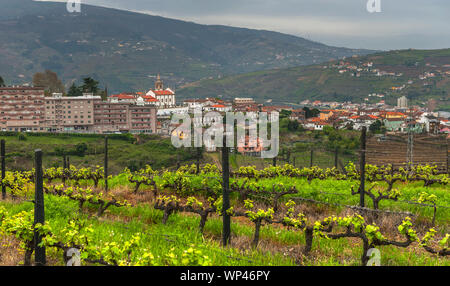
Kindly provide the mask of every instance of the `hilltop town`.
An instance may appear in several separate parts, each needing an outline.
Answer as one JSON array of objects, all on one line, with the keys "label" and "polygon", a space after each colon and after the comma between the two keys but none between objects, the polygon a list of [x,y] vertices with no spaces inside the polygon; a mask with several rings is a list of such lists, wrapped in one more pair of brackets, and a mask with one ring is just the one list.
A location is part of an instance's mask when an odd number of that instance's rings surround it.
[{"label": "hilltop town", "polygon": [[[172,114],[190,114],[200,111],[204,114],[201,122],[193,123],[206,128],[226,112],[258,113],[263,112],[270,114],[276,112],[283,114],[288,120],[298,122],[305,130],[322,130],[326,125],[338,129],[360,130],[364,125],[368,130],[371,126],[384,133],[405,133],[409,132],[435,134],[450,133],[450,114],[446,112],[433,112],[433,101],[426,108],[408,105],[408,99],[404,96],[399,98],[396,107],[385,104],[382,95],[374,94],[368,95],[378,97],[379,101],[375,103],[327,102],[306,100],[301,102],[302,108],[287,106],[281,106],[258,103],[252,98],[236,98],[232,101],[223,100],[218,98],[186,99],[177,104],[175,91],[165,87],[160,75],[157,75],[154,87],[145,92],[131,92],[107,95],[106,101],[91,93],[85,93],[81,96],[64,96],[60,93],[54,93],[50,96],[45,96],[44,88],[17,86],[0,88],[0,130],[20,132],[62,132],[107,134],[112,133],[139,133],[169,135],[176,128],[170,123]],[[364,65],[369,67],[370,63]]]}]

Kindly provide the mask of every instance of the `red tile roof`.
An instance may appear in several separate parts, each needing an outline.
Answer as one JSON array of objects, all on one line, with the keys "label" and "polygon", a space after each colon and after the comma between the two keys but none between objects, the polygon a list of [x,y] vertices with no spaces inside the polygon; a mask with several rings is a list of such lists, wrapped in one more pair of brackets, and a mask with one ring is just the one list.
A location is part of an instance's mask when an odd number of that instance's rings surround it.
[{"label": "red tile roof", "polygon": [[123,93],[119,94],[111,95],[110,97],[121,99],[133,99],[135,98],[133,94],[126,93]]},{"label": "red tile roof", "polygon": [[403,116],[407,116],[403,113],[399,112],[389,112],[389,111],[384,114],[389,115]]},{"label": "red tile roof", "polygon": [[156,95],[173,95],[174,93],[172,91],[168,90],[152,90],[152,92]]},{"label": "red tile roof", "polygon": [[149,95],[142,96],[142,98],[147,102],[157,102],[159,101],[155,98]]}]

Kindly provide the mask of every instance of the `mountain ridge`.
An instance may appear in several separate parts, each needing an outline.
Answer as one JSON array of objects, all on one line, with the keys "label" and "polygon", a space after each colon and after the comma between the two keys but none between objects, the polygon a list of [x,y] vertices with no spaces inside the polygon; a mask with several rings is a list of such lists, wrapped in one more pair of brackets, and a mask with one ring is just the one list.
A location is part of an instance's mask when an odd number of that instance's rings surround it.
[{"label": "mountain ridge", "polygon": [[108,87],[109,91],[116,92],[132,90],[139,91],[147,89],[153,85],[153,76],[159,72],[167,84],[175,88],[187,83],[194,82],[199,80],[274,68],[282,68],[317,63],[346,56],[368,54],[375,51],[334,47],[291,35],[264,30],[258,30],[217,25],[203,25],[195,23],[111,8],[100,7],[83,4],[81,14],[71,14],[66,11],[65,3],[43,2],[36,2],[29,0],[4,0],[2,4],[3,13],[0,17],[0,31],[6,40],[0,41],[0,48],[3,52],[0,58],[0,73],[7,82],[14,84],[30,82],[33,74],[48,69],[57,72],[67,86],[85,76],[92,76]]},{"label": "mountain ridge", "polygon": [[[405,95],[414,103],[424,104],[428,99],[436,99],[446,111],[449,107],[450,83],[450,49],[422,50],[409,49],[396,51],[381,52],[359,57],[355,57],[313,65],[295,67],[283,69],[274,69],[230,76],[219,79],[198,81],[181,87],[178,91],[180,99],[192,97],[206,97],[212,93],[225,99],[231,99],[235,97],[252,97],[261,102],[271,99],[273,103],[290,104],[297,104],[306,99],[312,100],[333,101],[343,102],[350,101],[357,103],[364,102],[367,97],[369,102],[384,101],[395,106],[398,97]],[[382,98],[376,96],[369,98],[369,94],[384,94]]]}]

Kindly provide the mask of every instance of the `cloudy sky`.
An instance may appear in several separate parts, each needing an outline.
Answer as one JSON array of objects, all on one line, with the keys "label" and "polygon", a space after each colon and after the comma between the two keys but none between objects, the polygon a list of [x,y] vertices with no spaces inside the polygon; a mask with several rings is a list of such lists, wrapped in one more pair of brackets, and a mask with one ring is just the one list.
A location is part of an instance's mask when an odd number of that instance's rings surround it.
[{"label": "cloudy sky", "polygon": [[369,13],[367,9],[367,0],[81,0],[82,3],[128,10],[184,20],[191,21],[202,24],[214,24],[270,30],[296,35],[330,45],[355,48],[381,49],[385,50],[410,48],[423,49],[450,48],[450,0],[376,0],[381,2],[381,12]]}]

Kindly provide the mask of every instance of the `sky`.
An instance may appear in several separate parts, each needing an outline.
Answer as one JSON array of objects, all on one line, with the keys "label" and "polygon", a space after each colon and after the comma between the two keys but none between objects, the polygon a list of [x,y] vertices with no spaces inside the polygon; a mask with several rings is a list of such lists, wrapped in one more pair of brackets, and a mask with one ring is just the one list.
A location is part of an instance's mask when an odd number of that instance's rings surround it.
[{"label": "sky", "polygon": [[[450,48],[450,0],[81,0],[81,10],[83,3],[126,10],[195,22],[200,24],[223,25],[275,31],[295,35],[334,46],[354,48],[362,48],[384,50],[405,49],[409,48],[422,49],[429,49]],[[368,12],[367,1],[379,1],[381,12]],[[64,0],[53,0],[60,2],[68,2]]]}]

